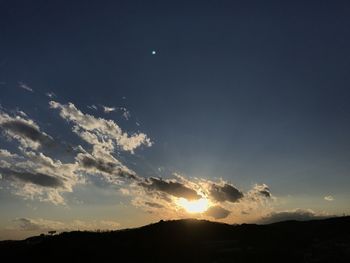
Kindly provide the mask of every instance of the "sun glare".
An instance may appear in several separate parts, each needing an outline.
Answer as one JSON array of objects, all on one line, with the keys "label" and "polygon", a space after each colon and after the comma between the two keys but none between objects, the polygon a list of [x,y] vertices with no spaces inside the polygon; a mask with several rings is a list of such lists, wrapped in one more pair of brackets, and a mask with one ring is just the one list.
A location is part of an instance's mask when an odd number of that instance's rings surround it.
[{"label": "sun glare", "polygon": [[201,198],[197,200],[190,201],[184,198],[180,198],[178,201],[178,204],[188,212],[191,213],[200,213],[204,212],[208,209],[209,205],[208,200],[204,198]]}]

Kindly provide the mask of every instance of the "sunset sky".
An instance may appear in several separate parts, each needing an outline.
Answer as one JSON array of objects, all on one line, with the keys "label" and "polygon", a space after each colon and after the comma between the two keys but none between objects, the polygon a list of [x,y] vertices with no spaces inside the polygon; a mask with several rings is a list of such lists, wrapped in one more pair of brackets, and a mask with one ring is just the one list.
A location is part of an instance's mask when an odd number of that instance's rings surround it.
[{"label": "sunset sky", "polygon": [[349,201],[350,197],[350,5],[348,1],[181,1],[120,1],[32,1],[2,0],[0,4],[0,239],[17,239],[50,231],[116,229],[139,226],[160,220],[192,217],[231,223],[265,223],[287,219],[310,219],[350,213]]}]

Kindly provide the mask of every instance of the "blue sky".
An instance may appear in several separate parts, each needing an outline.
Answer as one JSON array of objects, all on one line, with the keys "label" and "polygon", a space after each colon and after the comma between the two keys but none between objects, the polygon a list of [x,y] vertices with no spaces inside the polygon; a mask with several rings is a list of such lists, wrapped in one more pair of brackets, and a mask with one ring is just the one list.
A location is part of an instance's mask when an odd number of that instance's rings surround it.
[{"label": "blue sky", "polygon": [[[349,161],[350,152],[349,97],[350,20],[348,16],[350,5],[345,1],[289,1],[282,3],[278,1],[147,1],[73,1],[0,1],[0,99],[2,119],[0,145],[3,150],[1,160],[11,165],[11,170],[2,163],[0,228],[3,238],[21,237],[51,228],[68,229],[76,228],[79,221],[82,228],[123,227],[140,225],[163,218],[202,217],[230,222],[251,222],[280,211],[318,216],[348,213]],[[208,214],[188,214],[179,207],[174,210],[174,202],[192,191],[209,200],[212,206],[221,208],[221,217]],[[58,165],[69,166],[72,173],[56,187],[43,185],[42,172],[58,180],[61,175],[44,166],[33,168],[38,156],[49,158]],[[130,137],[127,142],[99,126],[97,131],[83,125],[84,120],[74,122],[72,112],[62,116],[64,110],[72,109],[68,103],[96,125],[112,122]],[[50,148],[42,141],[36,147],[29,136],[21,130],[27,124],[56,145]],[[53,189],[62,198],[60,202],[41,200],[38,191],[52,194]],[[100,160],[87,167],[79,154]],[[83,138],[83,132],[98,136],[98,143]],[[117,169],[124,169],[138,179],[124,178]],[[101,161],[112,162],[113,171],[108,170]],[[112,146],[102,143],[101,138],[110,139]],[[265,187],[270,196],[258,195]],[[22,126],[14,126],[16,115]],[[24,167],[24,158],[33,166]],[[25,179],[15,172],[27,173]],[[26,194],[17,189],[27,189]],[[15,153],[21,157],[8,156]]]}]

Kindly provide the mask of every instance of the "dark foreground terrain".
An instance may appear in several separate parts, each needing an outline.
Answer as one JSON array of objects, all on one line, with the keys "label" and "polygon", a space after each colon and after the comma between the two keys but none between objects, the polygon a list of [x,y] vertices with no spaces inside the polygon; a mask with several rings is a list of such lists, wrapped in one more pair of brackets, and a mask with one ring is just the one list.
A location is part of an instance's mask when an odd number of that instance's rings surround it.
[{"label": "dark foreground terrain", "polygon": [[32,237],[22,241],[0,241],[0,256],[2,262],[39,262],[57,260],[64,262],[191,262],[312,262],[350,262],[350,216],[306,222],[289,221],[267,225],[229,225],[205,221],[193,220],[162,221],[136,229],[132,229],[99,233],[95,232],[68,232],[53,236],[44,236]]}]

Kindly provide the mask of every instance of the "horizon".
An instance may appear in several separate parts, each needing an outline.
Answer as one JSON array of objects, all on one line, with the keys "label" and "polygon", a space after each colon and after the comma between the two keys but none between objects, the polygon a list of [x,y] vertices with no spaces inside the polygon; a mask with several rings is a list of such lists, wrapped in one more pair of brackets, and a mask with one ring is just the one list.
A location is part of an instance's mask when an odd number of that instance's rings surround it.
[{"label": "horizon", "polygon": [[350,214],[349,199],[350,171],[350,94],[349,85],[350,5],[347,1],[307,3],[297,2],[221,1],[107,1],[103,3],[80,1],[62,1],[58,2],[7,0],[0,2],[0,145],[0,240],[24,238],[52,230],[101,230],[134,228],[162,220],[175,220],[190,217],[231,224],[273,222],[287,220],[311,220]]},{"label": "horizon", "polygon": [[339,219],[350,218],[350,215],[343,215],[339,216],[329,216],[317,218],[312,218],[308,219],[304,218],[297,219],[297,218],[286,219],[266,222],[250,223],[234,223],[232,224],[224,222],[214,220],[206,219],[200,219],[195,217],[191,218],[171,219],[165,220],[161,219],[157,221],[148,223],[144,225],[133,227],[126,228],[108,229],[62,229],[59,231],[52,229],[46,229],[39,234],[37,235],[25,237],[24,239],[5,239],[0,241],[21,241],[32,238],[43,237],[50,237],[62,234],[68,234],[77,232],[96,233],[108,233],[129,230],[137,230],[147,228],[155,225],[171,223],[187,222],[196,224],[197,223],[207,223],[221,225],[225,225],[235,227],[244,227],[248,225],[267,226],[276,224],[295,223],[312,223],[321,221],[326,221]]}]

